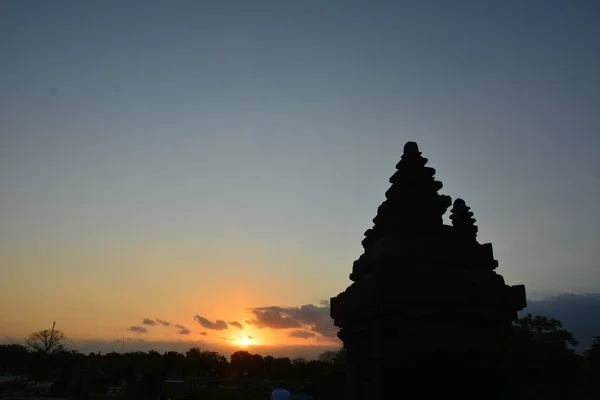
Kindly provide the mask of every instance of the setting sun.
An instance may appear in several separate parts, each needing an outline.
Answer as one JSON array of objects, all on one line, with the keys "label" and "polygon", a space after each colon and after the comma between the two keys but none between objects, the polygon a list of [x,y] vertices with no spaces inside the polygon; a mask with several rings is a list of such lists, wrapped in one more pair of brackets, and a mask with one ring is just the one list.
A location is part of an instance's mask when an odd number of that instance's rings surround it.
[{"label": "setting sun", "polygon": [[240,346],[245,347],[246,347],[252,344],[252,338],[250,337],[240,337],[238,342]]}]

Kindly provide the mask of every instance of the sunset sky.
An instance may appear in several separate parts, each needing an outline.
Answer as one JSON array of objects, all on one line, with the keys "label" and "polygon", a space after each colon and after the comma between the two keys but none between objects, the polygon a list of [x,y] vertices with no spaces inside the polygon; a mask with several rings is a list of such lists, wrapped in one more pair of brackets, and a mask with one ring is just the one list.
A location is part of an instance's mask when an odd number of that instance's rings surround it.
[{"label": "sunset sky", "polygon": [[362,252],[360,241],[371,224],[406,141],[415,140],[444,185],[443,194],[464,198],[478,219],[480,242],[492,242],[500,272],[509,284],[526,284],[530,299],[568,294],[599,294],[598,244],[600,237],[600,4],[595,1],[340,1],[297,0],[281,1],[32,1],[2,0],[0,10],[0,338],[19,341],[30,332],[51,327],[54,319],[75,346],[119,348],[123,337],[130,349],[146,343],[179,349],[195,342],[206,348],[223,349],[250,335],[253,345],[302,354],[302,346],[338,346],[326,301],[347,287],[353,262]]}]

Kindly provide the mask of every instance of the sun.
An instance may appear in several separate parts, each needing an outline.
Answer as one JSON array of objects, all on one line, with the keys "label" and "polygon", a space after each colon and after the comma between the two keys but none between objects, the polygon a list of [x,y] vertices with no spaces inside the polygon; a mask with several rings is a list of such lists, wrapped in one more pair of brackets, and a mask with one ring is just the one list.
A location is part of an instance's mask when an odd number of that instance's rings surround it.
[{"label": "sun", "polygon": [[247,336],[243,336],[245,337],[240,337],[238,341],[239,345],[243,347],[246,347],[252,344],[252,338]]}]

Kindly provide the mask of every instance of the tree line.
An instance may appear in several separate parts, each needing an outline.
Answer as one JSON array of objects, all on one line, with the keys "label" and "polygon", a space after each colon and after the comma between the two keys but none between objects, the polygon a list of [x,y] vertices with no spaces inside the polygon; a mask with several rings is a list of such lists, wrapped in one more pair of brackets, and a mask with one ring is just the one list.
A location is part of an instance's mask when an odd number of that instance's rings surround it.
[{"label": "tree line", "polygon": [[[24,345],[14,344],[0,346],[0,368],[6,372],[17,374],[27,374],[31,380],[57,378],[65,380],[77,370],[91,380],[132,380],[137,375],[157,374],[164,377],[193,376],[209,379],[229,378],[307,381],[326,384],[343,383],[344,376],[345,354],[343,350],[325,352],[316,360],[278,358],[241,351],[234,352],[229,359],[217,352],[205,351],[197,347],[192,348],[184,354],[172,351],[161,353],[155,351],[120,353],[92,353],[85,355],[65,347],[65,335],[62,331],[43,330],[26,337]],[[529,314],[515,321],[504,343],[504,381],[512,394],[511,398],[573,398],[592,393],[600,394],[600,337],[596,337],[589,349],[579,353],[575,352],[577,341],[573,334],[563,327],[561,320]]]}]

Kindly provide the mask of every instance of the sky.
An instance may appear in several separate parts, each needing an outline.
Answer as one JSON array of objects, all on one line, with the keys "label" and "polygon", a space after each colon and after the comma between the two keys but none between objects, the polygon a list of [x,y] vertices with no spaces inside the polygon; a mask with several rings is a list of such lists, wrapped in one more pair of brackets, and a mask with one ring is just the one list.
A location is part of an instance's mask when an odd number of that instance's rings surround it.
[{"label": "sky", "polygon": [[[597,244],[600,238],[600,157],[600,25],[600,5],[594,1],[427,1],[180,1],[62,1],[5,0],[0,5],[0,335],[7,341],[56,324],[77,346],[151,343],[180,348],[194,342],[211,349],[237,345],[240,337],[251,337],[252,346],[283,352],[338,346],[326,301],[348,287],[352,263],[362,252],[360,243],[382,201],[405,141],[416,141],[444,187],[440,193],[464,199],[476,215],[481,243],[491,242],[506,283],[527,285],[528,298],[555,305],[566,299],[587,299],[591,310],[600,307]],[[550,315],[562,307],[544,308]]]}]

